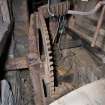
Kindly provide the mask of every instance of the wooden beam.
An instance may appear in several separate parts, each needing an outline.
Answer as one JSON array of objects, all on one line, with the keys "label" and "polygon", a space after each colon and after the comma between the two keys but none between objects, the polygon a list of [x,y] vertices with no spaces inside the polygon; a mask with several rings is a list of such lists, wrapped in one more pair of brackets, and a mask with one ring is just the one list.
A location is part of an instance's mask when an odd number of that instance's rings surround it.
[{"label": "wooden beam", "polygon": [[[79,25],[71,26],[73,25],[69,26],[70,30],[74,32],[75,33],[80,36],[80,38],[84,39],[85,40],[91,44],[93,40],[93,38],[87,33],[83,30],[82,30],[77,26]],[[105,46],[103,44],[103,40],[102,40],[104,37],[102,34],[99,39],[98,37],[98,40],[96,42],[96,47],[100,48],[101,49],[103,50],[101,51],[105,51],[105,47],[104,49]]]},{"label": "wooden beam", "polygon": [[9,11],[10,8],[9,7],[8,0],[1,0],[0,7],[3,20],[1,21],[8,23],[9,25],[11,20],[10,19],[11,16],[10,15],[10,9]]},{"label": "wooden beam", "polygon": [[6,51],[4,50],[7,50],[9,48],[11,40],[12,34],[13,31],[12,31],[14,27],[13,28],[14,24],[14,20],[12,19],[11,21],[12,16],[11,11],[11,7],[9,7],[9,5],[8,0],[1,0],[0,3],[0,19],[1,17],[0,22],[0,56],[4,56],[3,55]]},{"label": "wooden beam", "polygon": [[38,49],[38,43],[37,41],[39,40],[37,36],[38,36],[38,30],[36,24],[36,17],[37,13],[35,13],[31,15],[30,22],[29,32],[28,36],[29,42],[29,50],[28,59],[30,74],[30,78],[31,76],[33,86],[34,94],[35,98],[34,96],[35,101],[35,105],[45,105],[44,98],[44,93],[42,89],[43,89],[41,78],[40,72],[41,73],[40,61],[40,57]]},{"label": "wooden beam", "polygon": [[[70,2],[66,1],[67,2],[61,2],[56,4],[52,4],[50,7],[51,12],[55,14],[57,16],[61,15],[65,15],[70,7]],[[48,5],[46,5],[39,7],[39,9],[38,10],[43,12],[43,16],[46,18],[50,17],[49,16],[48,9]]]},{"label": "wooden beam", "polygon": [[98,22],[95,33],[94,34],[91,46],[94,47],[95,47],[96,42],[99,34],[100,29],[102,25],[103,19],[104,21],[105,11],[105,5],[103,8],[99,19]]},{"label": "wooden beam", "polygon": [[24,69],[28,68],[28,66],[27,57],[18,57],[20,58],[9,59],[6,64],[6,67],[7,71],[11,71]]}]

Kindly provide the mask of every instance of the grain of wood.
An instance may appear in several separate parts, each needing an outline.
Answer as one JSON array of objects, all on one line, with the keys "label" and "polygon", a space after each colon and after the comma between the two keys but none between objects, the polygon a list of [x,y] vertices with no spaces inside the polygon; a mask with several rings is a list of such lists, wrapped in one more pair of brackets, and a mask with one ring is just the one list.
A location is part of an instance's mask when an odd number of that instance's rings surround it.
[{"label": "grain of wood", "polygon": [[[14,58],[15,57],[27,56],[24,54],[26,54],[28,47],[27,43],[28,43],[27,35],[28,33],[28,25],[27,27],[28,21],[27,4],[27,0],[12,0],[12,5],[13,14],[15,17],[14,35],[15,42],[17,45],[15,49],[14,56],[15,54]],[[30,71],[26,70],[24,72],[24,68],[22,71],[11,71],[7,72],[6,77],[10,82],[13,92],[15,100],[16,105],[36,105],[34,104],[33,95],[32,84],[30,79],[29,72]]]}]

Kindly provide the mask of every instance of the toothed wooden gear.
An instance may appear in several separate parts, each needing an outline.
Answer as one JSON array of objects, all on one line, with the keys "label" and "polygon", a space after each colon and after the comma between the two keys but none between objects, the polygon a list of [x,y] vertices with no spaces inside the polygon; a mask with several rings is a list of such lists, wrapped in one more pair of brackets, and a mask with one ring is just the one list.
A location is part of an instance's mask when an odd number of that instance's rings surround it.
[{"label": "toothed wooden gear", "polygon": [[54,89],[55,91],[54,86],[54,70],[53,72],[54,69],[53,64],[53,60],[51,47],[50,40],[47,28],[44,18],[42,14],[42,13],[39,14],[40,20],[41,28],[43,43],[44,47],[45,61],[45,81],[47,85],[48,89],[47,87],[48,90],[47,90],[50,96],[52,96],[54,93]]}]

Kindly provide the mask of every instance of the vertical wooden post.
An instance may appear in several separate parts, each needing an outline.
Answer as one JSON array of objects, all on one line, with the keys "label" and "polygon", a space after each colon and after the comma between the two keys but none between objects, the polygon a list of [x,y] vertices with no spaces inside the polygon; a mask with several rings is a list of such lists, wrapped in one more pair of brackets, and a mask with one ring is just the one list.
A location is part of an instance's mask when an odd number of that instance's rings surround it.
[{"label": "vertical wooden post", "polygon": [[32,81],[34,92],[35,105],[44,105],[44,99],[43,101],[44,95],[42,88],[42,84],[40,78],[40,74],[41,70],[40,65],[40,58],[38,50],[38,45],[37,40],[38,30],[36,28],[36,21],[35,21],[36,19],[35,14],[32,14],[30,20],[30,25],[28,38],[29,40],[29,51],[28,58],[29,66],[30,74]]},{"label": "vertical wooden post", "polygon": [[96,43],[99,33],[101,27],[105,14],[105,6],[103,6],[103,8],[98,22],[95,33],[94,34],[91,46],[94,47],[95,47]]}]

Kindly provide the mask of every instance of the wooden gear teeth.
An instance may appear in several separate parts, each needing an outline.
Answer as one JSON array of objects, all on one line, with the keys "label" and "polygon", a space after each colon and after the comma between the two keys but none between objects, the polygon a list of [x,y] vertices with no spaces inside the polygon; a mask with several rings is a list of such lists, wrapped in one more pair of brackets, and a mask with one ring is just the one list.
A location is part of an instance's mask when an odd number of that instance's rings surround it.
[{"label": "wooden gear teeth", "polygon": [[47,65],[45,69],[45,77],[46,79],[47,77],[47,81],[46,80],[45,78],[45,82],[46,84],[47,82],[48,91],[49,95],[52,96],[52,93],[53,95],[55,89],[54,84],[54,74],[53,69],[54,71],[53,63],[52,58],[53,60],[52,54],[50,40],[47,28],[46,23],[42,14],[40,12],[40,16],[39,14],[41,22],[42,26],[41,24],[41,29],[43,41],[44,49],[45,57],[46,61],[45,59],[45,65]]}]

